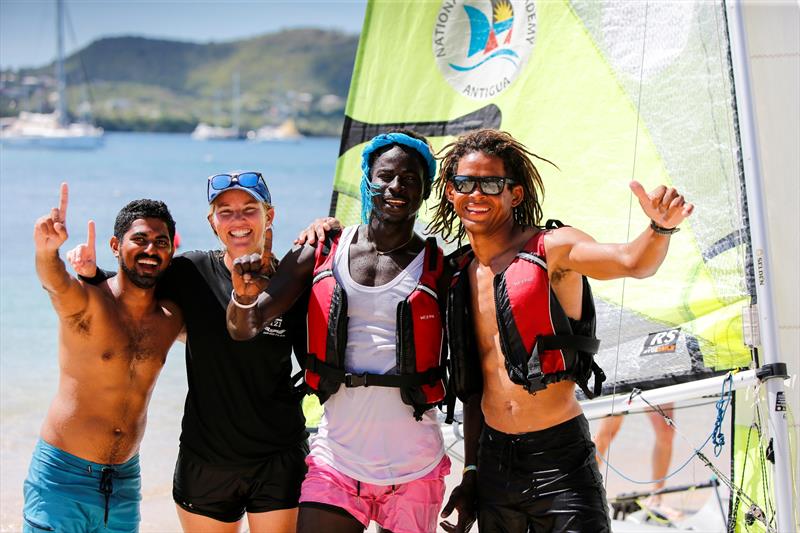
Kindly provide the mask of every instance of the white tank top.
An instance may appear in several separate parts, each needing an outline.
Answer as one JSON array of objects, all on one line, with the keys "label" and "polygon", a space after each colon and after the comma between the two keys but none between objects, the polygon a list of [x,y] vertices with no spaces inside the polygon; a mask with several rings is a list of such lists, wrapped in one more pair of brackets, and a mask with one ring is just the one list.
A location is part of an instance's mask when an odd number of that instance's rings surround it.
[{"label": "white tank top", "polygon": [[[378,387],[347,388],[343,385],[325,403],[317,435],[311,443],[311,455],[356,480],[379,485],[393,485],[415,480],[432,471],[444,455],[443,437],[433,408],[426,412],[421,421],[414,420],[412,407],[404,404],[398,388]],[[416,286],[422,272],[424,252],[420,252],[407,268],[387,284],[371,287],[356,283],[349,274],[349,246],[359,226],[344,228],[333,260],[333,274],[347,295],[348,315],[348,338],[345,356],[345,367],[348,372],[381,374],[398,373],[396,361],[396,311],[398,303],[407,297]]]}]

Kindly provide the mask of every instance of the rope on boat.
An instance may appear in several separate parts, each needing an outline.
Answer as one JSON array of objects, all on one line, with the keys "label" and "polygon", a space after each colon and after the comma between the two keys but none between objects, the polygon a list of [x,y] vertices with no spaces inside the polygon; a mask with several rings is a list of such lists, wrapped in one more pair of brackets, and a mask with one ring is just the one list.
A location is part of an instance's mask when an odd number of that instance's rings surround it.
[{"label": "rope on boat", "polygon": [[[693,446],[686,436],[679,431],[674,421],[657,405],[651,404],[643,395],[639,398],[654,411],[660,414],[668,425],[673,428],[680,437],[691,446],[694,451],[677,469],[660,479],[644,481],[631,478],[612,465],[605,458],[600,457],[607,467],[624,479],[635,484],[650,484],[666,480],[672,477],[689,465],[695,456],[699,458],[730,491],[735,495],[736,501],[735,508],[738,508],[738,501],[744,501],[749,507],[747,514],[752,520],[761,522],[768,533],[774,533],[774,511],[771,515],[773,518],[768,521],[765,514],[758,504],[728,477],[723,473],[702,453],[703,448],[714,439],[715,455],[719,457],[719,452],[725,443],[724,435],[721,429],[724,418],[732,397],[732,380],[733,372],[729,372],[723,381],[720,399],[716,403],[717,414],[713,430],[700,447]],[[761,436],[760,413],[757,408],[758,423],[752,424]],[[630,395],[630,399],[641,395],[642,390],[634,389]],[[768,497],[767,503],[772,511],[771,501]],[[763,488],[768,491],[768,486]],[[761,466],[763,471],[763,460]],[[766,480],[765,476],[761,479]]]},{"label": "rope on boat", "polygon": [[[711,437],[714,444],[714,454],[718,458],[725,444],[725,438],[722,430],[722,426],[727,409],[731,402],[733,396],[732,393],[732,372],[728,374],[723,382],[721,395],[716,403],[717,415]],[[726,383],[729,387],[726,393]]]}]

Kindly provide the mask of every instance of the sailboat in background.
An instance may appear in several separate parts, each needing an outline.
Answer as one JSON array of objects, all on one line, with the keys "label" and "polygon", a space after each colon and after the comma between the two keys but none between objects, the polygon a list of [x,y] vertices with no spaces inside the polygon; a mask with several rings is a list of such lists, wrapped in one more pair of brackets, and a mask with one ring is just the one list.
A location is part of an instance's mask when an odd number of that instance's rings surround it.
[{"label": "sailboat in background", "polygon": [[241,104],[240,89],[240,76],[238,72],[233,75],[232,92],[232,123],[231,127],[225,127],[217,125],[211,125],[204,122],[198,123],[191,135],[191,139],[204,141],[213,140],[239,140],[244,138],[240,129],[240,108]]},{"label": "sailboat in background", "polygon": [[255,142],[284,141],[298,141],[304,137],[298,129],[294,120],[289,118],[277,126],[263,126],[256,130],[252,130],[247,133],[247,140]]},{"label": "sailboat in background", "polygon": [[64,33],[65,7],[62,0],[56,0],[56,24],[57,46],[56,68],[57,92],[58,97],[56,110],[52,113],[21,112],[17,118],[10,121],[0,130],[0,142],[3,146],[14,147],[35,147],[59,149],[95,149],[103,144],[103,129],[86,122],[71,123],[67,112],[66,79],[64,67]]},{"label": "sailboat in background", "polygon": [[[724,473],[705,460],[699,441],[696,463],[709,467],[727,494],[715,523],[700,524],[705,531],[794,531],[798,529],[797,463],[788,443],[799,435],[791,410],[797,408],[797,361],[781,355],[800,353],[797,275],[798,251],[798,83],[800,79],[797,6],[792,4],[744,5],[739,2],[630,2],[487,0],[448,0],[438,3],[369,2],[349,95],[330,212],[347,225],[360,220],[359,160],[364,141],[392,127],[409,127],[429,137],[437,150],[467,130],[490,126],[505,130],[560,167],[539,166],[547,193],[544,218],[557,218],[581,228],[605,242],[626,242],[630,233],[647,226],[643,216],[620,208],[629,205],[628,180],[673,184],[697,205],[683,232],[672,238],[670,254],[655,278],[593,283],[601,344],[598,360],[608,377],[601,398],[582,403],[589,419],[628,413],[662,403],[716,395],[734,403],[729,436],[732,469]],[[668,525],[686,530],[698,527],[689,520]],[[614,531],[631,531],[628,524],[614,521]],[[786,376],[795,376],[789,390],[784,390]],[[769,157],[759,159],[759,144]]]}]

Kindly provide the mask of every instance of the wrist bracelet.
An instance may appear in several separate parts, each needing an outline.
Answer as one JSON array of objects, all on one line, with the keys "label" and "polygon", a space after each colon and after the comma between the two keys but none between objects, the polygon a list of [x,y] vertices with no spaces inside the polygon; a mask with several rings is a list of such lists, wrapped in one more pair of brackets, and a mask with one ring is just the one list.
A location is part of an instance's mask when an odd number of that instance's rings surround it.
[{"label": "wrist bracelet", "polygon": [[680,227],[666,228],[660,226],[654,221],[651,218],[650,227],[656,234],[665,235],[671,235],[680,231]]},{"label": "wrist bracelet", "polygon": [[472,465],[467,465],[463,468],[462,475],[462,476],[466,474],[466,473],[470,471],[475,471],[476,473],[478,469],[477,465],[471,464]]},{"label": "wrist bracelet", "polygon": [[235,290],[232,290],[231,297],[231,301],[238,307],[244,309],[248,309],[252,308],[256,306],[258,302],[258,298],[255,299],[252,303],[248,304],[241,304],[241,303],[237,301],[236,296]]}]

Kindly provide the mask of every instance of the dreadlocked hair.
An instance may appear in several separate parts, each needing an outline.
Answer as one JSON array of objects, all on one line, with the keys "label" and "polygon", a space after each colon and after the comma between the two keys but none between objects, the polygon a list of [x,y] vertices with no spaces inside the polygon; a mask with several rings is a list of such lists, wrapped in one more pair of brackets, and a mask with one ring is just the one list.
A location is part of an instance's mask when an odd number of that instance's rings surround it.
[{"label": "dreadlocked hair", "polygon": [[543,215],[541,205],[544,198],[544,186],[540,175],[530,157],[549,163],[558,169],[554,163],[531,152],[521,143],[506,132],[493,129],[483,129],[467,133],[459,137],[456,141],[445,146],[436,156],[441,159],[440,172],[434,187],[440,200],[433,217],[426,229],[427,233],[440,233],[445,242],[456,240],[460,243],[464,240],[466,233],[458,218],[453,206],[446,198],[446,185],[455,175],[461,158],[471,153],[478,152],[498,157],[503,161],[507,177],[523,188],[524,194],[522,202],[513,209],[513,218],[516,225],[538,227]]}]

